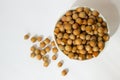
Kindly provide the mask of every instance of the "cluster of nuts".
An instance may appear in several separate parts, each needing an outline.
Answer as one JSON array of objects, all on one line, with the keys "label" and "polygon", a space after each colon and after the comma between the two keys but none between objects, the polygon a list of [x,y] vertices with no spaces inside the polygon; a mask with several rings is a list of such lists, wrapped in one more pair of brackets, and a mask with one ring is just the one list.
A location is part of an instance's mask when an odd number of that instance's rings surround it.
[{"label": "cluster of nuts", "polygon": [[[52,52],[53,54],[51,59],[54,60],[58,59],[57,58],[58,49],[57,48],[54,41],[52,41],[48,38],[47,38],[43,40],[43,37],[41,36],[36,36],[38,37],[32,36],[34,37],[30,37],[32,38],[30,39],[32,43],[34,43],[38,41],[39,43],[39,47],[33,46],[30,48],[31,54],[29,55],[33,58],[37,57],[35,58],[38,60],[43,60],[43,65],[44,67],[48,67],[49,65],[50,60],[48,56],[47,55],[48,51],[49,53],[52,47]],[[67,74],[67,70],[65,69],[60,73],[64,76]],[[62,61],[59,61],[57,65],[58,67],[62,67],[63,63]],[[29,39],[30,35],[29,37],[29,34],[25,34],[27,35],[24,35],[24,39],[26,40]]]},{"label": "cluster of nuts", "polygon": [[70,10],[65,13],[65,15],[63,15],[57,23],[55,28],[54,31],[55,39],[57,43],[57,44],[61,51],[71,59],[80,60],[84,60],[93,58],[98,56],[100,52],[104,49],[105,43],[105,42],[109,40],[109,36],[108,31],[107,24],[99,14],[99,12],[95,10],[91,10],[90,8],[86,7],[79,7],[74,10]]}]

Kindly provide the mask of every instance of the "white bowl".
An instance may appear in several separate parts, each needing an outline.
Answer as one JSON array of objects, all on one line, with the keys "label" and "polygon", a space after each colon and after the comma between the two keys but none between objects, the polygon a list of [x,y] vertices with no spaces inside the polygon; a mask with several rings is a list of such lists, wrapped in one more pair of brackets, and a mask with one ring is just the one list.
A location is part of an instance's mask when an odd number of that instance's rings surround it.
[{"label": "white bowl", "polygon": [[[65,12],[65,13],[60,16],[55,24],[55,26],[56,28],[56,23],[60,20],[63,15],[65,15],[66,12],[70,10],[74,10],[79,7],[87,7],[85,6],[76,6],[78,7],[73,7]],[[53,29],[53,39],[55,42],[56,46],[60,52],[62,52],[68,59],[69,57],[65,55],[63,51],[59,49],[58,45],[55,38],[54,31]],[[104,20],[107,24],[108,32],[108,35],[110,33],[108,24],[106,20],[102,14],[98,11],[99,12],[99,16],[103,18],[103,22]],[[105,42],[105,46],[103,50],[101,51],[97,57],[103,52],[104,52],[105,48],[106,49],[108,42],[109,41]],[[86,60],[91,60],[96,58],[95,56],[94,58],[88,59]],[[97,9],[90,8],[92,11]],[[81,61],[87,61],[85,60],[80,60]],[[77,59],[73,59],[71,60],[75,60]],[[89,7],[88,6],[88,8],[89,8]],[[54,29],[55,29],[55,28],[54,28]],[[78,61],[79,61],[79,60],[78,60]]]}]

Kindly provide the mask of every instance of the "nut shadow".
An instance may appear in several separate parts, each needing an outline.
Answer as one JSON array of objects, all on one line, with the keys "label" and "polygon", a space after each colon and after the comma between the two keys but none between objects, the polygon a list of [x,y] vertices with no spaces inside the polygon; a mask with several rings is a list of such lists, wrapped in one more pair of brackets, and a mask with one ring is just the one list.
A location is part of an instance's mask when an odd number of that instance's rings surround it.
[{"label": "nut shadow", "polygon": [[108,25],[109,31],[110,36],[113,36],[116,32],[119,26],[120,22],[120,14],[115,4],[114,4],[109,0],[91,0],[93,1],[89,0],[78,0],[72,5],[72,9],[73,8],[80,6],[85,6],[98,10],[104,17],[107,21]]}]

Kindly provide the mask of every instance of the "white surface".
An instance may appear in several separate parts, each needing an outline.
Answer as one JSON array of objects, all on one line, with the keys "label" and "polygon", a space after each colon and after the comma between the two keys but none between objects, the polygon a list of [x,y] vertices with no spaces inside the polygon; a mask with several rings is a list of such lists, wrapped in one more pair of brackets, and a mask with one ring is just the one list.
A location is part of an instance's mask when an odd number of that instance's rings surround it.
[{"label": "white surface", "polygon": [[[59,16],[73,5],[74,6],[79,5],[77,4],[72,4],[76,1],[72,0],[0,0],[0,80],[120,80],[120,28],[120,19],[119,15],[120,11],[120,0],[106,0],[106,1],[102,0],[95,2],[93,1],[95,0],[90,0],[86,2],[82,0],[80,0],[79,4],[86,5],[94,8],[99,10],[99,11],[103,13],[104,17],[108,20],[110,27],[110,32],[111,38],[104,52],[101,53],[98,58],[87,61],[76,61],[70,60],[65,56],[61,53],[59,53],[59,57],[57,61],[51,62],[50,66],[48,68],[44,68],[42,65],[42,61],[39,61],[35,59],[33,59],[29,57],[30,53],[29,49],[32,44],[30,41],[25,41],[23,38],[24,34],[28,33],[28,32],[32,34],[33,35],[44,35],[45,37],[50,36],[52,36],[52,32],[57,19],[59,18]],[[66,77],[62,77],[60,73],[63,68],[68,68],[69,72],[67,76]],[[62,68],[57,68],[56,64],[60,60],[61,60],[62,58],[65,62]],[[92,5],[88,5],[89,2]],[[103,2],[104,1],[104,4],[100,4]],[[108,13],[106,15],[106,12],[110,12]]]}]

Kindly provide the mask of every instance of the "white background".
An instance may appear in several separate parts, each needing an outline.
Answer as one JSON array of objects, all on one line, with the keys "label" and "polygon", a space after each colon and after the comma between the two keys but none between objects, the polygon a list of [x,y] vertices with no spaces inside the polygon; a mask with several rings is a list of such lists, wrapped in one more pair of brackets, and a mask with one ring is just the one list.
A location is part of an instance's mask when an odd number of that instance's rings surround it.
[{"label": "white background", "polygon": [[[79,1],[75,3],[75,0],[0,0],[0,80],[120,80],[120,24],[120,7],[119,2],[120,4],[120,0],[89,0],[79,0]],[[44,68],[42,65],[42,61],[39,61],[35,59],[30,58],[30,52],[29,48],[33,45],[30,41],[31,40],[25,41],[23,38],[24,34],[29,33],[31,33],[31,36],[36,35],[44,35],[44,37],[51,36],[56,22],[58,19],[64,12],[72,7],[79,6],[77,5],[88,6],[94,8],[100,11],[107,20],[109,24],[110,31],[110,35],[111,37],[105,49],[97,58],[86,61],[77,61],[71,60],[69,59],[60,52],[59,51],[59,56],[57,60],[55,61],[51,61],[51,63],[48,68]],[[61,70],[65,68],[69,68],[69,72],[67,76],[63,77],[62,75],[61,77]],[[56,65],[59,60],[64,60],[64,64],[62,68],[58,68]],[[52,52],[49,53],[52,54]]]}]

